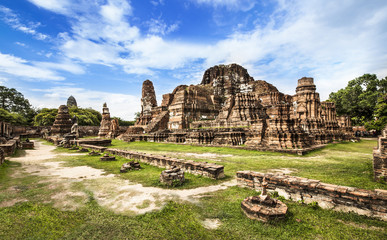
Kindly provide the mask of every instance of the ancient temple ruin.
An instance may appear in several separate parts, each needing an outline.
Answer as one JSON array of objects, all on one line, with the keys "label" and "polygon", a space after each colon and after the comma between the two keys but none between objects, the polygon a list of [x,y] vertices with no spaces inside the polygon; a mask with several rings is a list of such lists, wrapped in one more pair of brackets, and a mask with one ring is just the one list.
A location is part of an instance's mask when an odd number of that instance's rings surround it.
[{"label": "ancient temple ruin", "polygon": [[67,106],[70,107],[75,107],[73,106],[77,107],[77,103],[75,98],[71,95],[68,99],[67,102]]},{"label": "ancient temple ruin", "polygon": [[71,132],[72,123],[71,120],[68,107],[65,105],[61,105],[58,109],[58,113],[53,124],[52,129],[51,127],[51,132],[53,136],[62,136]]},{"label": "ancient temple ruin", "polygon": [[100,125],[100,127],[98,135],[100,137],[105,137],[109,134],[111,125],[110,113],[106,103],[103,104],[102,119]]},{"label": "ancient temple ruin", "polygon": [[146,80],[143,84],[141,104],[141,114],[137,120],[135,126],[128,128],[125,134],[120,135],[119,138],[128,141],[143,140],[147,141],[218,145],[244,145],[248,147],[264,149],[305,149],[338,140],[348,139],[353,136],[349,118],[343,117],[337,117],[334,103],[321,101],[312,77],[299,79],[295,95],[289,95],[279,92],[277,88],[271,84],[261,80],[254,80],[243,67],[236,64],[214,66],[205,71],[200,85],[181,85],[175,88],[173,92],[163,95],[161,105],[157,105],[156,97],[153,85],[150,80]]}]

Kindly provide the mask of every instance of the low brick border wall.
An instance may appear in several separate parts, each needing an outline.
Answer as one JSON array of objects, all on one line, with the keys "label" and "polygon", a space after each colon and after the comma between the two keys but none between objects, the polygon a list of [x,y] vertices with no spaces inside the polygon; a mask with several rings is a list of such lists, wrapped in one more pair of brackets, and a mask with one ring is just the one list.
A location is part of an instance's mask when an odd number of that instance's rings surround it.
[{"label": "low brick border wall", "polygon": [[88,138],[84,139],[73,140],[74,144],[78,145],[85,144],[99,146],[110,146],[112,140],[110,139],[86,139]]},{"label": "low brick border wall", "polygon": [[0,148],[2,148],[5,156],[10,156],[15,153],[15,152],[18,147],[20,141],[17,139],[10,139],[12,140],[8,140],[5,144],[0,144]]},{"label": "low brick border wall", "polygon": [[180,168],[185,172],[215,179],[220,179],[225,177],[224,172],[224,166],[213,163],[201,162],[196,162],[192,160],[179,159],[175,158],[144,153],[125,150],[118,149],[106,148],[102,151],[102,147],[84,144],[80,144],[81,147],[87,148],[103,152],[103,151],[119,156],[129,159],[133,159],[150,164],[150,165],[168,169],[176,166]]},{"label": "low brick border wall", "polygon": [[353,211],[358,214],[378,218],[387,221],[387,190],[375,189],[374,191],[324,183],[318,180],[279,174],[264,173],[249,171],[237,171],[237,178],[238,186],[245,187],[259,191],[262,191],[261,182],[265,176],[268,183],[268,190],[272,192],[275,191],[280,195],[286,198],[295,201],[303,200],[306,203],[317,202],[321,208],[347,212]]},{"label": "low brick border wall", "polygon": [[81,146],[83,148],[87,148],[92,150],[101,152],[102,153],[108,148],[106,147],[99,146],[87,144],[79,144],[79,146]]}]

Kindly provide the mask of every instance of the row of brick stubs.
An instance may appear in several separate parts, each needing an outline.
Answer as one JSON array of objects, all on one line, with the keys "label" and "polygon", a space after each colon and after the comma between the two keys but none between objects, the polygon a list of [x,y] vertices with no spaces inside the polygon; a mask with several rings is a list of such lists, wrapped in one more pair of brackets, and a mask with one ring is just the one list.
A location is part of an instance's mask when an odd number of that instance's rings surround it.
[{"label": "row of brick stubs", "polygon": [[107,148],[103,147],[84,144],[80,144],[80,146],[94,150],[102,152],[104,151],[109,153],[129,159],[133,159],[150,164],[150,165],[169,169],[175,166],[181,168],[185,172],[210,178],[215,179],[220,179],[225,177],[224,172],[224,166],[213,163],[201,162],[196,162],[192,160],[179,159],[175,158],[144,153],[125,150]]},{"label": "row of brick stubs", "polygon": [[353,211],[361,215],[365,215],[378,218],[387,221],[387,190],[378,189],[372,190],[368,190],[350,187],[324,183],[318,180],[280,174],[263,173],[248,171],[238,171],[237,176],[238,186],[245,187],[261,191],[261,182],[265,176],[268,183],[268,190],[273,192],[274,190],[287,199],[291,199],[295,201],[301,200],[307,203],[317,202],[320,207],[332,209],[347,212]]}]

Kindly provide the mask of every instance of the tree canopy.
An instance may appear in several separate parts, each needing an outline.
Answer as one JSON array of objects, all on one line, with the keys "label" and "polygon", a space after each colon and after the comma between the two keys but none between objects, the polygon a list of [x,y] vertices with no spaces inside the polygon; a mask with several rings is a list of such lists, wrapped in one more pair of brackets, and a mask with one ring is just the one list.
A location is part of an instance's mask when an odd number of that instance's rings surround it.
[{"label": "tree canopy", "polygon": [[27,99],[24,98],[23,94],[19,92],[13,88],[8,88],[4,86],[0,86],[0,120],[8,122],[17,125],[26,125],[31,124],[36,113]]},{"label": "tree canopy", "polygon": [[387,123],[387,77],[379,80],[375,74],[364,74],[364,75],[349,81],[347,87],[336,92],[332,92],[329,96],[329,100],[335,103],[338,115],[349,115],[351,118],[354,125],[365,125],[368,130],[374,129],[380,131]]},{"label": "tree canopy", "polygon": [[[93,109],[89,108],[79,108],[75,106],[69,108],[69,113],[71,117],[76,116],[78,120],[78,125],[85,126],[97,126],[100,124],[102,117],[101,113]],[[49,108],[44,108],[40,110],[39,110],[37,115],[35,116],[34,123],[35,126],[50,126],[54,123],[56,115],[57,115],[58,111],[59,110],[55,108],[47,109]]]}]

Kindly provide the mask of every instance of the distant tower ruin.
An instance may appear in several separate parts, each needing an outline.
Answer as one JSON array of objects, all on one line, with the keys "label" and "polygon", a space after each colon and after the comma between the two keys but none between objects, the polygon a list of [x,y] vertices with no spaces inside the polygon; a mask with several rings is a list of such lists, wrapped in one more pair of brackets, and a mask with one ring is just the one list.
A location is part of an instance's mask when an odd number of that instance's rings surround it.
[{"label": "distant tower ruin", "polygon": [[100,137],[106,137],[106,136],[110,131],[111,122],[109,108],[108,108],[106,103],[103,104],[102,118],[98,135]]},{"label": "distant tower ruin", "polygon": [[151,121],[152,117],[151,111],[153,107],[157,107],[157,102],[154,88],[153,83],[149,80],[145,80],[143,83],[142,89],[141,108],[141,114],[139,118],[137,120],[136,125],[146,125]]},{"label": "distant tower ruin", "polygon": [[67,102],[67,107],[69,107],[69,108],[74,106],[77,107],[77,103],[75,98],[71,95],[68,99]]}]

